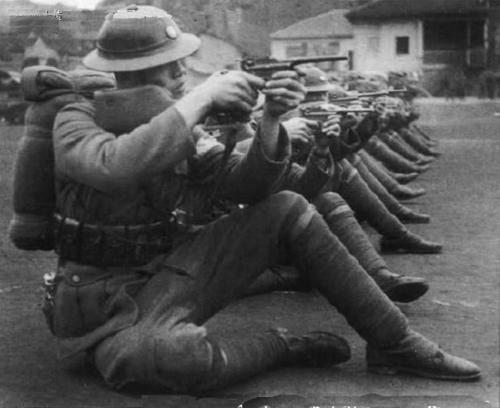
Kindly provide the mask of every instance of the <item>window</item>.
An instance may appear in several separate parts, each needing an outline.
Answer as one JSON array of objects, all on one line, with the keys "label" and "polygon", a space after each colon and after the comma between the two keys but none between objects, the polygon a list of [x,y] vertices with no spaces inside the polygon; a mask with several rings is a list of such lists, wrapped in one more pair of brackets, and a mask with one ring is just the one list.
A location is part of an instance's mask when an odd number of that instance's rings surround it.
[{"label": "window", "polygon": [[340,51],[340,46],[339,42],[329,42],[328,45],[326,52],[327,55],[335,55],[339,53]]},{"label": "window", "polygon": [[290,45],[286,47],[286,54],[287,58],[298,57],[302,57],[307,55],[307,44],[306,42],[302,42],[302,43],[294,45]]},{"label": "window", "polygon": [[323,41],[319,42],[309,43],[309,54],[318,56],[325,55],[335,55],[339,53],[340,47],[339,42],[324,42]]},{"label": "window", "polygon": [[404,55],[409,54],[409,38],[408,36],[404,36],[402,37],[396,37],[396,55]]}]

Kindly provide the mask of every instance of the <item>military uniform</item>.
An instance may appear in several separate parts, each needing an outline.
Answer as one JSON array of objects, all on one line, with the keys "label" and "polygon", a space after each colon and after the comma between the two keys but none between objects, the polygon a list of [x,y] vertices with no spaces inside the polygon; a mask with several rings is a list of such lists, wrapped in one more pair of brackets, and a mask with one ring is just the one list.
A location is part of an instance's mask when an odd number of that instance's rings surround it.
[{"label": "military uniform", "polygon": [[[266,135],[258,128],[248,154],[227,154],[222,146],[207,144],[205,138],[186,124],[185,117],[179,113],[183,98],[143,125],[115,135],[96,124],[94,104],[88,103],[69,105],[58,114],[54,128],[57,218],[56,247],[59,257],[54,305],[51,325],[66,357],[83,351],[90,354],[98,370],[110,385],[118,388],[131,384],[159,387],[172,391],[193,393],[222,386],[281,365],[310,363],[310,355],[324,351],[323,363],[332,364],[349,358],[349,354],[334,355],[339,348],[331,336],[317,335],[303,341],[278,331],[248,334],[234,339],[226,333],[212,333],[203,326],[204,322],[233,300],[241,297],[248,286],[266,268],[287,260],[343,314],[351,325],[370,345],[369,366],[376,370],[392,366],[426,376],[451,379],[477,378],[480,372],[474,364],[442,352],[437,346],[409,329],[407,320],[330,231],[320,214],[301,196],[290,192],[270,193],[288,166],[290,146],[286,132],[281,128],[273,157],[268,157],[263,148]],[[108,17],[98,39],[99,53],[94,53],[85,61],[94,68],[125,71],[135,64],[138,70],[183,58],[182,48],[194,51],[194,40],[183,37],[170,16],[159,9],[135,6]],[[195,221],[210,200],[214,187],[220,196],[250,205],[201,226]],[[133,41],[132,33],[141,38],[126,44],[131,53],[118,52],[124,33]],[[136,106],[147,105],[148,100],[141,96]],[[440,353],[436,361],[429,358]]]},{"label": "military uniform", "polygon": [[[213,189],[198,185],[172,164],[180,159],[165,152],[188,156],[196,152],[192,137],[174,108],[166,110],[146,125],[118,137],[99,128],[94,121],[92,104],[66,106],[56,118],[54,142],[57,184],[57,207],[61,218],[56,244],[59,253],[58,280],[52,327],[60,342],[63,358],[94,348],[95,364],[107,381],[118,387],[131,382],[162,386],[175,390],[192,390],[208,388],[225,381],[226,370],[231,370],[231,381],[249,370],[244,364],[227,369],[225,359],[234,345],[221,346],[213,342],[201,324],[229,302],[241,296],[251,281],[269,266],[291,259],[298,265],[303,262],[294,257],[319,250],[319,241],[305,242],[302,236],[305,230],[322,230],[321,217],[302,198],[291,193],[280,193],[250,207],[219,219],[203,227],[176,231],[177,225],[165,225],[172,242],[158,242],[158,248],[149,248],[151,254],[163,251],[144,263],[143,253],[128,253],[127,248],[140,248],[141,239],[150,234],[147,244],[156,243],[151,225],[168,222],[163,218],[178,206],[194,208],[197,203],[181,201],[181,197],[202,197],[202,205],[207,198],[203,193]],[[258,131],[248,155],[232,154],[221,173],[224,195],[236,202],[252,203],[265,197],[286,167],[288,143],[285,132],[281,136],[280,157],[272,161],[261,152]],[[218,168],[224,149],[219,145],[190,160],[190,167],[195,175],[200,167]],[[332,240],[327,258],[336,259],[338,270],[356,262],[336,240]],[[280,349],[280,337],[260,334],[237,343],[260,344]],[[394,307],[383,304],[385,318],[395,319],[397,331],[406,327],[406,320]],[[287,355],[286,348],[281,346],[281,351],[262,363],[264,367],[273,366]],[[369,291],[378,290],[362,270],[361,286]],[[122,257],[112,256],[114,239],[123,240]],[[311,264],[300,268],[303,273],[317,268]],[[320,235],[333,237],[326,226]],[[362,320],[368,331],[374,322]],[[286,243],[296,248],[290,252],[282,246]],[[361,290],[359,284],[352,283],[352,290]],[[150,174],[161,174],[160,178],[152,178]],[[102,247],[99,255],[91,253]],[[99,233],[102,241],[94,242]],[[154,201],[152,209],[147,199]]]}]

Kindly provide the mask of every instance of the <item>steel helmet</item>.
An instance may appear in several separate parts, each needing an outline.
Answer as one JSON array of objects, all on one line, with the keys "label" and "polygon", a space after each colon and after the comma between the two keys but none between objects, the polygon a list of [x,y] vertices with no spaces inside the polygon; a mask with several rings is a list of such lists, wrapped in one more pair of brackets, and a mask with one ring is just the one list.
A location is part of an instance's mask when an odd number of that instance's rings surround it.
[{"label": "steel helmet", "polygon": [[313,92],[328,92],[332,90],[333,86],[329,83],[327,75],[325,72],[318,68],[313,66],[308,67],[299,68],[305,76],[304,86],[305,86],[308,93]]},{"label": "steel helmet", "polygon": [[98,35],[97,48],[88,54],[83,60],[83,64],[89,68],[101,71],[114,72],[135,71],[155,67],[187,57],[196,51],[200,44],[200,39],[193,34],[183,33],[176,24],[171,15],[161,9],[151,6],[139,6],[134,5],[115,11],[107,15]]}]

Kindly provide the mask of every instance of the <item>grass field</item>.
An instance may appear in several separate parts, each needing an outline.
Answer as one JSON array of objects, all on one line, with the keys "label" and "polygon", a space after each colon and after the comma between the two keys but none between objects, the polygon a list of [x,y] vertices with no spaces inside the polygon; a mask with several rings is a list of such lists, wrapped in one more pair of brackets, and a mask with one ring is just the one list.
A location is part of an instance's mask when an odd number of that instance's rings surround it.
[{"label": "grass field", "polygon": [[[478,401],[489,401],[493,407],[498,406],[499,375],[499,341],[500,199],[500,119],[493,114],[500,109],[500,104],[493,102],[459,103],[426,101],[421,104],[423,127],[438,139],[444,156],[415,183],[427,189],[428,194],[409,205],[433,216],[431,224],[411,226],[412,230],[432,239],[444,241],[445,247],[442,255],[394,255],[386,258],[392,269],[400,273],[423,276],[429,280],[432,288],[427,295],[413,304],[401,306],[416,328],[438,342],[446,349],[470,359],[483,367],[483,379],[476,383],[461,383],[430,381],[407,376],[387,377],[367,373],[364,364],[364,344],[335,311],[316,295],[307,293],[287,294],[280,293],[250,298],[237,303],[212,320],[209,325],[225,325],[229,331],[243,335],[248,331],[279,325],[298,331],[333,328],[348,339],[353,349],[353,357],[348,363],[328,370],[285,369],[266,374],[218,393],[217,397],[289,394],[300,394],[315,398],[353,397],[370,394],[400,398],[411,396],[426,406],[437,405],[441,407],[478,406],[450,397],[469,396]],[[39,289],[43,273],[54,268],[56,258],[50,253],[17,251],[9,241],[6,232],[11,213],[12,160],[23,128],[0,126],[0,407],[115,407],[162,406],[230,406],[228,400],[205,400],[203,404],[184,398],[176,399],[164,396],[144,397],[108,391],[92,370],[65,371],[57,364],[54,344],[38,306],[42,294]],[[400,402],[373,406],[416,406]],[[371,237],[376,244],[375,235],[370,231]]]}]

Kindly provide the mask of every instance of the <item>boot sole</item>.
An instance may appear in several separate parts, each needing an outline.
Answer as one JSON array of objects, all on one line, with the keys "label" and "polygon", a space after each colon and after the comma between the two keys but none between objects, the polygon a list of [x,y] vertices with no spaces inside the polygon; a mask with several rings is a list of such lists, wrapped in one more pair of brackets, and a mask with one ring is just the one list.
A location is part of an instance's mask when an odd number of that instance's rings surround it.
[{"label": "boot sole", "polygon": [[368,371],[378,374],[385,375],[396,375],[400,373],[411,374],[421,377],[426,378],[448,381],[475,381],[481,377],[480,373],[473,374],[466,376],[441,375],[421,370],[398,366],[368,366]]},{"label": "boot sole", "polygon": [[405,219],[398,218],[402,223],[409,224],[426,224],[430,223],[430,219],[423,220]]},{"label": "boot sole", "polygon": [[411,195],[402,195],[394,194],[393,192],[393,196],[399,200],[409,200],[424,196],[426,193]]},{"label": "boot sole", "polygon": [[415,180],[416,178],[405,180],[407,179],[397,179],[396,177],[396,181],[401,184],[405,185]]},{"label": "boot sole", "polygon": [[430,250],[432,249],[426,249],[399,247],[381,246],[381,250],[380,248],[381,253],[404,253],[425,254],[437,254],[442,253],[442,248],[438,249]]},{"label": "boot sole", "polygon": [[389,298],[394,302],[407,303],[414,301],[421,297],[427,292],[429,288],[428,284],[421,282],[417,282],[413,283],[408,283],[393,287],[391,290],[384,291]]}]

